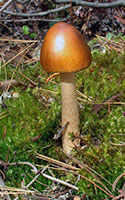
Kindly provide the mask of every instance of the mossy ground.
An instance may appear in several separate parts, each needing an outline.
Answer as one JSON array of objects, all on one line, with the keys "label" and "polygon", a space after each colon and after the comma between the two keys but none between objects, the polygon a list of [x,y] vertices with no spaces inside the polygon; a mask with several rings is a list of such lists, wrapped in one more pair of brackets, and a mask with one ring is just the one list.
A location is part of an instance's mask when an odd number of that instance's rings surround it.
[{"label": "mossy ground", "polygon": [[[33,66],[28,65],[24,65],[23,69],[19,69],[24,74],[36,83],[37,87],[32,87],[27,80],[18,73],[16,73],[14,79],[24,81],[26,82],[23,86],[11,89],[12,90],[19,93],[19,97],[10,99],[5,101],[7,108],[1,108],[1,113],[3,112],[8,113],[8,116],[0,119],[0,160],[11,162],[27,161],[36,164],[46,165],[46,163],[37,159],[36,156],[36,152],[65,162],[65,156],[62,152],[61,147],[61,142],[52,140],[54,135],[60,127],[61,109],[60,84],[59,76],[47,84],[45,82],[48,76],[40,67],[39,63]],[[114,144],[122,144],[125,131],[124,114],[124,105],[120,104],[110,104],[110,111],[107,104],[103,105],[98,113],[96,107],[93,111],[93,105],[89,100],[85,101],[80,95],[79,98],[80,121],[81,143],[82,148],[76,149],[76,157],[81,162],[86,164],[108,180],[111,184],[123,172],[124,164],[123,154],[124,146]],[[123,102],[124,96],[125,81],[124,79],[125,55],[117,53],[116,51],[107,51],[104,55],[97,50],[93,51],[93,61],[90,67],[84,71],[80,72],[76,75],[77,79],[77,89],[83,94],[91,98],[93,103],[104,103],[109,98],[120,93],[122,94],[116,99],[113,101]],[[24,177],[27,184],[31,179],[26,172],[30,169],[28,167],[20,165],[15,167],[13,166],[8,167],[6,174],[6,185],[10,186],[19,187]],[[83,179],[78,182],[79,192],[76,194],[87,194],[87,199],[94,199],[94,200],[107,198],[107,195],[102,191],[96,188],[91,184]],[[76,179],[71,173],[66,173],[60,171],[57,176],[65,180],[69,179],[70,183],[75,183]],[[7,66],[7,71],[8,79],[11,78],[14,69]],[[51,185],[51,181],[44,178],[40,177],[40,181],[47,185]],[[92,176],[83,170],[81,173],[90,179],[93,180]],[[41,185],[36,183],[32,186],[41,191]],[[2,67],[1,72],[1,81],[4,80],[4,70]],[[37,140],[33,142],[33,138],[41,133],[41,137]],[[123,181],[121,180],[118,184],[118,189],[122,188]],[[112,190],[111,186],[107,183],[105,183],[109,190]],[[6,131],[6,136],[2,136]],[[43,186],[43,190],[47,187]]]}]

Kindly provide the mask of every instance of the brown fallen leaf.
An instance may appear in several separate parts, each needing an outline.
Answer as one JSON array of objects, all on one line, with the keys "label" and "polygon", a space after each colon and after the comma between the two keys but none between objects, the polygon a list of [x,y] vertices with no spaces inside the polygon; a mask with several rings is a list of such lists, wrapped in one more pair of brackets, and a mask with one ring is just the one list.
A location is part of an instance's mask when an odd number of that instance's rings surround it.
[{"label": "brown fallen leaf", "polygon": [[42,136],[41,132],[40,134],[32,138],[31,137],[31,141],[35,142]]},{"label": "brown fallen leaf", "polygon": [[19,86],[22,84],[20,83],[15,80],[7,80],[5,81],[1,81],[0,84],[0,89],[5,89],[9,87],[10,88],[14,87],[15,86]]}]

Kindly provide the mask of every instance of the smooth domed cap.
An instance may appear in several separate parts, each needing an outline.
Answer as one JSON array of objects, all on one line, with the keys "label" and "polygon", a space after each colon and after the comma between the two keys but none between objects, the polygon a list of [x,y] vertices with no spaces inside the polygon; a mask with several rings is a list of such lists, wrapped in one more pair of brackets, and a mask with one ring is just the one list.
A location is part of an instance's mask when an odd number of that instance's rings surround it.
[{"label": "smooth domed cap", "polygon": [[48,72],[75,72],[83,69],[88,67],[91,63],[92,58],[91,57],[90,49],[85,40],[79,31],[73,26],[64,22],[59,22],[50,28],[45,37],[44,40],[41,50],[40,58],[40,62],[43,68]]}]

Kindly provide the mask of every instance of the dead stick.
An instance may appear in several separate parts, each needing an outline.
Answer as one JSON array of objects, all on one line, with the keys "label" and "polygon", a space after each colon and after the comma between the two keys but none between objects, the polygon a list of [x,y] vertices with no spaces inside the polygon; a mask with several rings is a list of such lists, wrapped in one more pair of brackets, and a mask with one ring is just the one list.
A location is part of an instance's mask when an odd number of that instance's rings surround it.
[{"label": "dead stick", "polygon": [[71,188],[77,190],[78,192],[79,188],[73,185],[59,179],[55,178],[51,176],[41,172],[42,173],[40,174],[46,178],[59,183]]},{"label": "dead stick", "polygon": [[68,169],[74,170],[78,170],[80,169],[73,166],[59,161],[52,158],[50,158],[41,154],[38,154],[38,152],[36,157],[40,159],[46,160],[47,161],[58,165]]},{"label": "dead stick", "polygon": [[4,4],[0,10],[1,13],[3,10],[4,10],[10,5],[13,0],[10,0],[8,1]]}]

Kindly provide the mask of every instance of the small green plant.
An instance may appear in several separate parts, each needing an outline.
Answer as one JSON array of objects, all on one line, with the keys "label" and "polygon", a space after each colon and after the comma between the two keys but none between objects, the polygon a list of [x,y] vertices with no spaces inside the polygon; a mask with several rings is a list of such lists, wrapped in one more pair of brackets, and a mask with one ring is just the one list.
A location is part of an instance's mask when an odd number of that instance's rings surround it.
[{"label": "small green plant", "polygon": [[110,32],[109,31],[106,35],[106,38],[109,40],[113,39],[115,42],[119,42],[120,39],[123,39],[124,41],[125,37],[123,33],[118,33],[120,34],[116,35]]},{"label": "small green plant", "polygon": [[37,37],[37,33],[32,33],[29,35],[31,39],[36,38]]},{"label": "small green plant", "polygon": [[28,26],[26,25],[25,24],[22,28],[23,34],[25,35],[29,35],[30,31],[29,33],[30,30]]},{"label": "small green plant", "polygon": [[22,26],[22,28],[23,34],[28,36],[32,39],[35,39],[33,38],[37,37],[37,33],[30,33],[30,29],[29,26],[26,25]]}]

